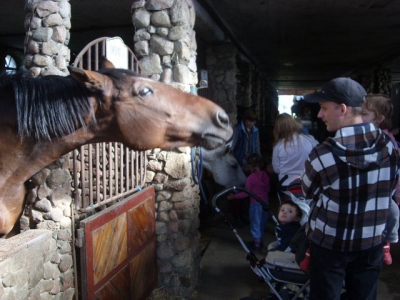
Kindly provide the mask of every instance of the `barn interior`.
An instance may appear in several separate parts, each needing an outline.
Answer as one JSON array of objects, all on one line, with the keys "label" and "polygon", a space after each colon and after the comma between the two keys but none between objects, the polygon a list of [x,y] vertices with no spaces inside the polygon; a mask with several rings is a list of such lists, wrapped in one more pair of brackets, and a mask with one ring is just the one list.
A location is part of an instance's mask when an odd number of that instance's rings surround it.
[{"label": "barn interior", "polygon": [[[198,43],[219,43],[230,41],[236,45],[244,57],[259,68],[277,90],[315,89],[328,80],[340,76],[351,76],[369,72],[378,68],[387,68],[391,70],[392,83],[399,82],[400,33],[400,4],[393,0],[358,0],[352,1],[342,0],[330,1],[308,0],[293,1],[287,0],[278,1],[264,0],[253,1],[227,0],[197,0],[192,2],[196,8],[196,20],[195,27]],[[129,10],[132,0],[122,0],[115,2],[104,0],[70,0],[72,11],[72,25],[69,46],[73,55],[78,53],[88,42],[100,36],[120,36],[129,47],[133,48],[133,37],[134,31]],[[23,51],[25,34],[24,25],[24,1],[4,1],[0,13],[0,44],[3,51]]]},{"label": "barn interior", "polygon": [[[233,0],[186,0],[196,9],[196,20],[194,28],[196,34],[199,69],[205,68],[204,57],[208,46],[230,44],[234,45],[238,50],[238,60],[258,70],[278,95],[298,95],[318,89],[330,79],[341,76],[348,76],[363,82],[371,92],[381,92],[390,94],[395,104],[394,125],[399,127],[399,98],[398,93],[400,78],[400,2],[393,0],[282,0],[278,1],[266,0],[247,1]],[[81,50],[91,41],[99,37],[110,36],[119,36],[129,48],[134,49],[133,37],[135,32],[130,8],[132,4],[144,0],[121,0],[117,1],[99,0],[69,0],[72,10],[70,37],[68,46],[71,51],[71,64]],[[12,57],[15,65],[5,61],[4,67],[19,69],[23,67],[24,47],[26,32],[24,25],[26,14],[24,7],[26,2],[36,2],[35,1],[3,1],[0,13],[0,57]],[[267,143],[271,142],[270,136],[262,135]],[[267,113],[263,120],[272,121]],[[269,133],[270,128],[264,129],[263,134]],[[200,91],[207,96],[207,88]],[[159,0],[159,2],[174,2],[171,0]]]},{"label": "barn interior", "polygon": [[[268,81],[271,90],[279,96],[280,106],[284,95],[302,95],[316,90],[332,78],[344,76],[353,78],[361,83],[369,93],[383,93],[391,95],[395,111],[399,111],[398,87],[400,80],[400,3],[393,0],[358,0],[352,1],[342,0],[330,1],[308,0],[292,1],[288,0],[276,1],[260,0],[256,1],[222,0],[192,0],[187,2],[194,7],[196,15],[194,29],[196,33],[198,70],[207,70],[206,62],[206,53],[209,46],[231,44],[237,49],[237,64],[247,64],[257,71],[263,79]],[[71,52],[71,64],[85,46],[91,41],[104,36],[112,37],[119,36],[129,48],[134,49],[134,39],[135,30],[132,21],[131,5],[141,1],[122,0],[115,2],[104,0],[70,0],[71,10],[71,26],[68,46]],[[10,54],[16,65],[10,66],[8,60],[4,64],[12,68],[21,68],[24,63],[25,20],[27,13],[24,1],[5,1],[0,12],[0,49],[3,59]],[[261,126],[272,127],[275,113],[269,111],[260,113]],[[239,114],[242,107],[248,107],[255,104],[241,99],[241,92],[237,90],[235,99]],[[201,89],[200,94],[218,103],[210,89]],[[400,127],[399,113],[394,113],[393,127]],[[248,76],[238,66],[237,81],[240,86],[240,76]],[[291,98],[286,98],[286,110],[291,104]],[[270,104],[265,107],[258,108],[262,110],[269,110]]]}]

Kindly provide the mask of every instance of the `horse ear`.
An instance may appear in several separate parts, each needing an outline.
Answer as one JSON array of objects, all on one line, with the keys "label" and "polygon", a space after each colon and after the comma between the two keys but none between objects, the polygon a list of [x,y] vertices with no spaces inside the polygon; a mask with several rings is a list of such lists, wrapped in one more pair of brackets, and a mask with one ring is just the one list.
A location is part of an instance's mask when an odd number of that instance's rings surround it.
[{"label": "horse ear", "polygon": [[84,70],[82,69],[69,66],[68,68],[71,76],[76,80],[87,87],[89,90],[94,91],[101,91],[103,88],[105,80],[105,76],[97,72],[93,71]]},{"label": "horse ear", "polygon": [[104,56],[101,59],[101,67],[104,68],[114,69],[115,68],[114,64],[110,61]]}]

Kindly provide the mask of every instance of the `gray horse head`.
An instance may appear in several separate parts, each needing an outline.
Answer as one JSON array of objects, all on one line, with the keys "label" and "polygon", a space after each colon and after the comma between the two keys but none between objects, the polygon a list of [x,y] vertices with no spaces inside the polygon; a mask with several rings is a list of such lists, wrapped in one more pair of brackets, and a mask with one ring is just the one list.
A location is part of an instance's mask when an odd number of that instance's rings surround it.
[{"label": "gray horse head", "polygon": [[203,165],[206,169],[212,173],[214,181],[220,185],[226,187],[230,187],[234,186],[243,187],[245,186],[246,176],[234,156],[229,144],[224,145],[212,150],[203,150]]}]

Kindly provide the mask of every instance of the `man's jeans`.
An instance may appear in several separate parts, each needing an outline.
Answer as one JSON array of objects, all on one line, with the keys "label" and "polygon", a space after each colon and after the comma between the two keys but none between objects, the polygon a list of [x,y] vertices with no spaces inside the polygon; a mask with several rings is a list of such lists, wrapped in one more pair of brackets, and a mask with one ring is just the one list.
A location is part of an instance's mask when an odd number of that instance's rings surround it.
[{"label": "man's jeans", "polygon": [[356,300],[372,300],[377,298],[377,284],[383,261],[383,245],[367,250],[355,252],[343,252],[331,251],[311,243],[310,250],[310,300],[339,300],[343,285],[344,285],[347,292],[347,299]]}]

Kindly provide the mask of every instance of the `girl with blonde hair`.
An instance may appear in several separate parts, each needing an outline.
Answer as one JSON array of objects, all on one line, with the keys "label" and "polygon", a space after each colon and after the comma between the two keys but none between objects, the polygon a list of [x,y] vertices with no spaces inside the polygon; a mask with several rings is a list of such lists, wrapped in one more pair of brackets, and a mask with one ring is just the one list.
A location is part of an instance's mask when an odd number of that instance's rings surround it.
[{"label": "girl with blonde hair", "polygon": [[301,131],[302,127],[293,117],[286,113],[283,113],[277,116],[273,130],[274,142],[272,161],[274,172],[278,174],[279,182],[279,190],[281,198],[288,199],[285,193],[288,189],[290,183],[299,178],[304,170],[304,165],[312,148],[318,144],[318,143],[313,136],[306,134]]}]

